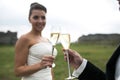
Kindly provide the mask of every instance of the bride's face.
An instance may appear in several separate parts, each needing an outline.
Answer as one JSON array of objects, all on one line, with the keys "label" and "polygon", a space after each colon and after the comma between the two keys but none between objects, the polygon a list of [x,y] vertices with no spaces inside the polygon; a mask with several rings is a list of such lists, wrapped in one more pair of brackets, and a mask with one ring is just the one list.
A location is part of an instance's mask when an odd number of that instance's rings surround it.
[{"label": "bride's face", "polygon": [[45,11],[41,10],[32,10],[32,13],[30,17],[30,23],[31,23],[34,30],[38,31],[42,31],[44,29],[46,22],[46,15]]}]

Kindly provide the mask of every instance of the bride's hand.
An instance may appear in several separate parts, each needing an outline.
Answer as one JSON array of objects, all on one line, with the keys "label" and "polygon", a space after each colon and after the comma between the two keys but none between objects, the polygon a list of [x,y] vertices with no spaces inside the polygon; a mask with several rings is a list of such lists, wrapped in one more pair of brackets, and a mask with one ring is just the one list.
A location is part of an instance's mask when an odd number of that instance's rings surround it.
[{"label": "bride's hand", "polygon": [[42,67],[43,68],[45,68],[49,66],[50,67],[52,67],[52,65],[54,61],[55,57],[53,56],[44,56],[41,61],[40,64]]}]

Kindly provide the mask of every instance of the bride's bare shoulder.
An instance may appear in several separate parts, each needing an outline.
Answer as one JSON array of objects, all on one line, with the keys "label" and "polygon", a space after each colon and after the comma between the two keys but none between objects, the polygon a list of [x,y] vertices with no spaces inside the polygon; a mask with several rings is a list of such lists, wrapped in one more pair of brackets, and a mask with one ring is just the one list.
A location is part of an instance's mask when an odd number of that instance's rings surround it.
[{"label": "bride's bare shoulder", "polygon": [[21,36],[17,41],[17,43],[23,44],[21,43],[25,44],[24,43],[26,44],[31,41],[30,40],[29,34],[23,34],[25,35],[21,35]]}]

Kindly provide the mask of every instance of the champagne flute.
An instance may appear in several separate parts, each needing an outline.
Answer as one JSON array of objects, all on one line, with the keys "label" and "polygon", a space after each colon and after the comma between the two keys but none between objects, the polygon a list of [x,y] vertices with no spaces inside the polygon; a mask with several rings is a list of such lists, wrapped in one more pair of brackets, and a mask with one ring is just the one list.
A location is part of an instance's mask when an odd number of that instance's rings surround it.
[{"label": "champagne flute", "polygon": [[68,69],[68,74],[69,74],[68,78],[64,79],[67,80],[71,80],[75,78],[75,76],[74,78],[71,74],[70,66],[69,57],[68,50],[70,46],[70,34],[61,34],[60,36],[60,40],[62,45],[65,50],[66,48],[65,54],[67,55],[67,59]]},{"label": "champagne flute", "polygon": [[52,55],[53,57],[54,49],[54,48],[56,44],[58,41],[60,33],[51,33],[51,38],[50,38],[52,45]]},{"label": "champagne flute", "polygon": [[[56,44],[57,44],[60,34],[60,28],[57,26],[53,26],[52,25],[51,30],[50,40],[52,44],[52,56],[54,56],[54,49]],[[55,64],[53,63],[52,67],[55,67]]]}]

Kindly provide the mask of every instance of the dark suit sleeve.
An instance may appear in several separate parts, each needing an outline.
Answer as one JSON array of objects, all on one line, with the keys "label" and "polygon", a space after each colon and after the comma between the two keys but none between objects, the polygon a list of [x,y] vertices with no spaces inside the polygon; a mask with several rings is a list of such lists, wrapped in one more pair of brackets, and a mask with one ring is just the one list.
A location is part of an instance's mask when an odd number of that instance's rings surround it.
[{"label": "dark suit sleeve", "polygon": [[94,65],[88,61],[86,67],[79,77],[77,78],[80,80],[106,80],[105,77],[105,73],[98,68]]},{"label": "dark suit sleeve", "polygon": [[113,54],[109,60],[106,67],[106,76],[107,80],[115,80],[115,73],[116,63],[120,55],[120,45],[119,45],[116,50],[115,50]]}]

